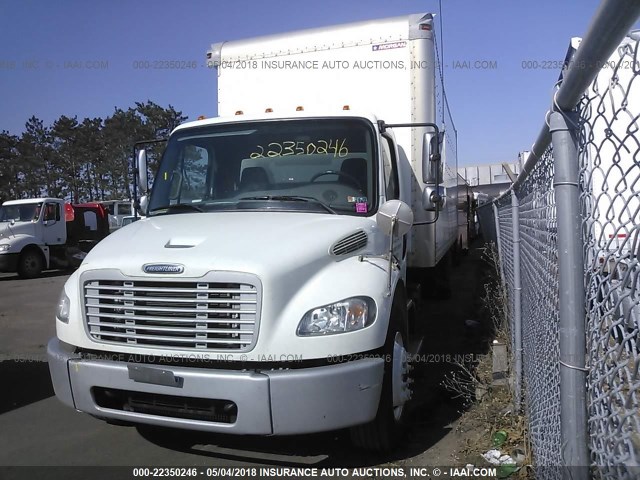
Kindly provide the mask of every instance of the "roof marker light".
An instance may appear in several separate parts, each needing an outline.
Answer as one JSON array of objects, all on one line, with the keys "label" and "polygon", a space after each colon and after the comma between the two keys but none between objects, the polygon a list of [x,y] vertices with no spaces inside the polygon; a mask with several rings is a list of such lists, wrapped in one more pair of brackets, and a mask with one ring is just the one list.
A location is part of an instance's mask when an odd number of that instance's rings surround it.
[{"label": "roof marker light", "polygon": [[201,115],[197,117],[197,120],[203,120],[207,118],[205,115]]},{"label": "roof marker light", "polygon": [[344,105],[342,109],[344,110],[348,110],[346,111],[350,110],[350,106],[348,105]]},{"label": "roof marker light", "polygon": [[243,115],[243,111],[241,110],[239,110],[235,112],[235,115]]},{"label": "roof marker light", "polygon": [[271,108],[266,108],[265,111],[265,113],[273,113],[273,109]]},{"label": "roof marker light", "polygon": [[297,106],[296,109],[296,111],[304,111],[304,107],[302,106]]}]

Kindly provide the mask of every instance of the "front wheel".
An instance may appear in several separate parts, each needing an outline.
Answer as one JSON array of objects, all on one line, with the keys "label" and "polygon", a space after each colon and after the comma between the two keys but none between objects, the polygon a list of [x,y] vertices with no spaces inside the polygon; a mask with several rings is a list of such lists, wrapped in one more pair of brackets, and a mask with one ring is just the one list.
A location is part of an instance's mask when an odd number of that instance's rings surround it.
[{"label": "front wheel", "polygon": [[359,447],[370,451],[384,452],[392,450],[399,442],[403,436],[406,429],[407,403],[411,397],[409,377],[409,367],[406,347],[407,343],[407,309],[402,307],[403,300],[396,295],[392,308],[390,323],[384,347],[384,356],[385,360],[383,384],[377,413],[375,419],[366,424],[357,426],[351,429],[352,442]]},{"label": "front wheel", "polygon": [[44,266],[42,255],[36,250],[31,249],[22,253],[19,260],[18,269],[18,273],[22,278],[29,279],[37,277],[41,274]]}]

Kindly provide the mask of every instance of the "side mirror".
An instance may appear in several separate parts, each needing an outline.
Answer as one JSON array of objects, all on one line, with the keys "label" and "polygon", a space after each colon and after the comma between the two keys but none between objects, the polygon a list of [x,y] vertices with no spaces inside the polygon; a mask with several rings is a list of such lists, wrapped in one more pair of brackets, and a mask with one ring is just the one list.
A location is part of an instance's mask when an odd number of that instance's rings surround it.
[{"label": "side mirror", "polygon": [[138,184],[141,191],[146,194],[148,190],[148,182],[147,163],[147,159],[146,150],[142,149],[138,152],[137,159],[137,168]]},{"label": "side mirror", "polygon": [[424,133],[423,141],[422,156],[422,162],[423,182],[427,184],[438,184],[442,181],[441,162],[441,157],[439,149],[439,136],[434,132]]},{"label": "side mirror", "polygon": [[396,234],[401,236],[408,232],[411,228],[413,224],[413,212],[408,204],[396,199],[385,202],[380,208],[376,216],[376,221],[381,230],[387,235]]}]

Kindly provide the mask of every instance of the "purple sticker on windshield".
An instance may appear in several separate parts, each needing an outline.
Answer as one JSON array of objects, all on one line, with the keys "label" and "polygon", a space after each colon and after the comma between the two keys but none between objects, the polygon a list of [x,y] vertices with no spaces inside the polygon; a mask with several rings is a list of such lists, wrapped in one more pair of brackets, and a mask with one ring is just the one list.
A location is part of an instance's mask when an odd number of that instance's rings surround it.
[{"label": "purple sticker on windshield", "polygon": [[368,209],[367,208],[367,203],[357,202],[355,205],[357,214],[358,213],[367,213]]}]

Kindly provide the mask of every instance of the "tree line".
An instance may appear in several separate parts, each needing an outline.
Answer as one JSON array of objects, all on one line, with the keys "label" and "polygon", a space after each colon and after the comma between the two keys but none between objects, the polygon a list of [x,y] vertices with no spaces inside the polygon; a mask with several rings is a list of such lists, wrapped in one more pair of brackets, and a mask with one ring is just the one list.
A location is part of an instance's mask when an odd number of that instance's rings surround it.
[{"label": "tree line", "polygon": [[[164,108],[148,100],[145,104],[138,102],[126,110],[116,108],[113,114],[105,118],[85,118],[80,122],[77,117],[60,116],[50,127],[34,115],[26,122],[24,131],[19,137],[6,131],[0,132],[0,202],[11,199],[41,197],[45,196],[59,198],[75,203],[113,199],[127,199],[131,197],[133,148],[136,141],[167,137],[171,130],[188,118],[171,106]],[[159,153],[165,146],[161,144],[149,147],[150,169],[154,169]]]}]

